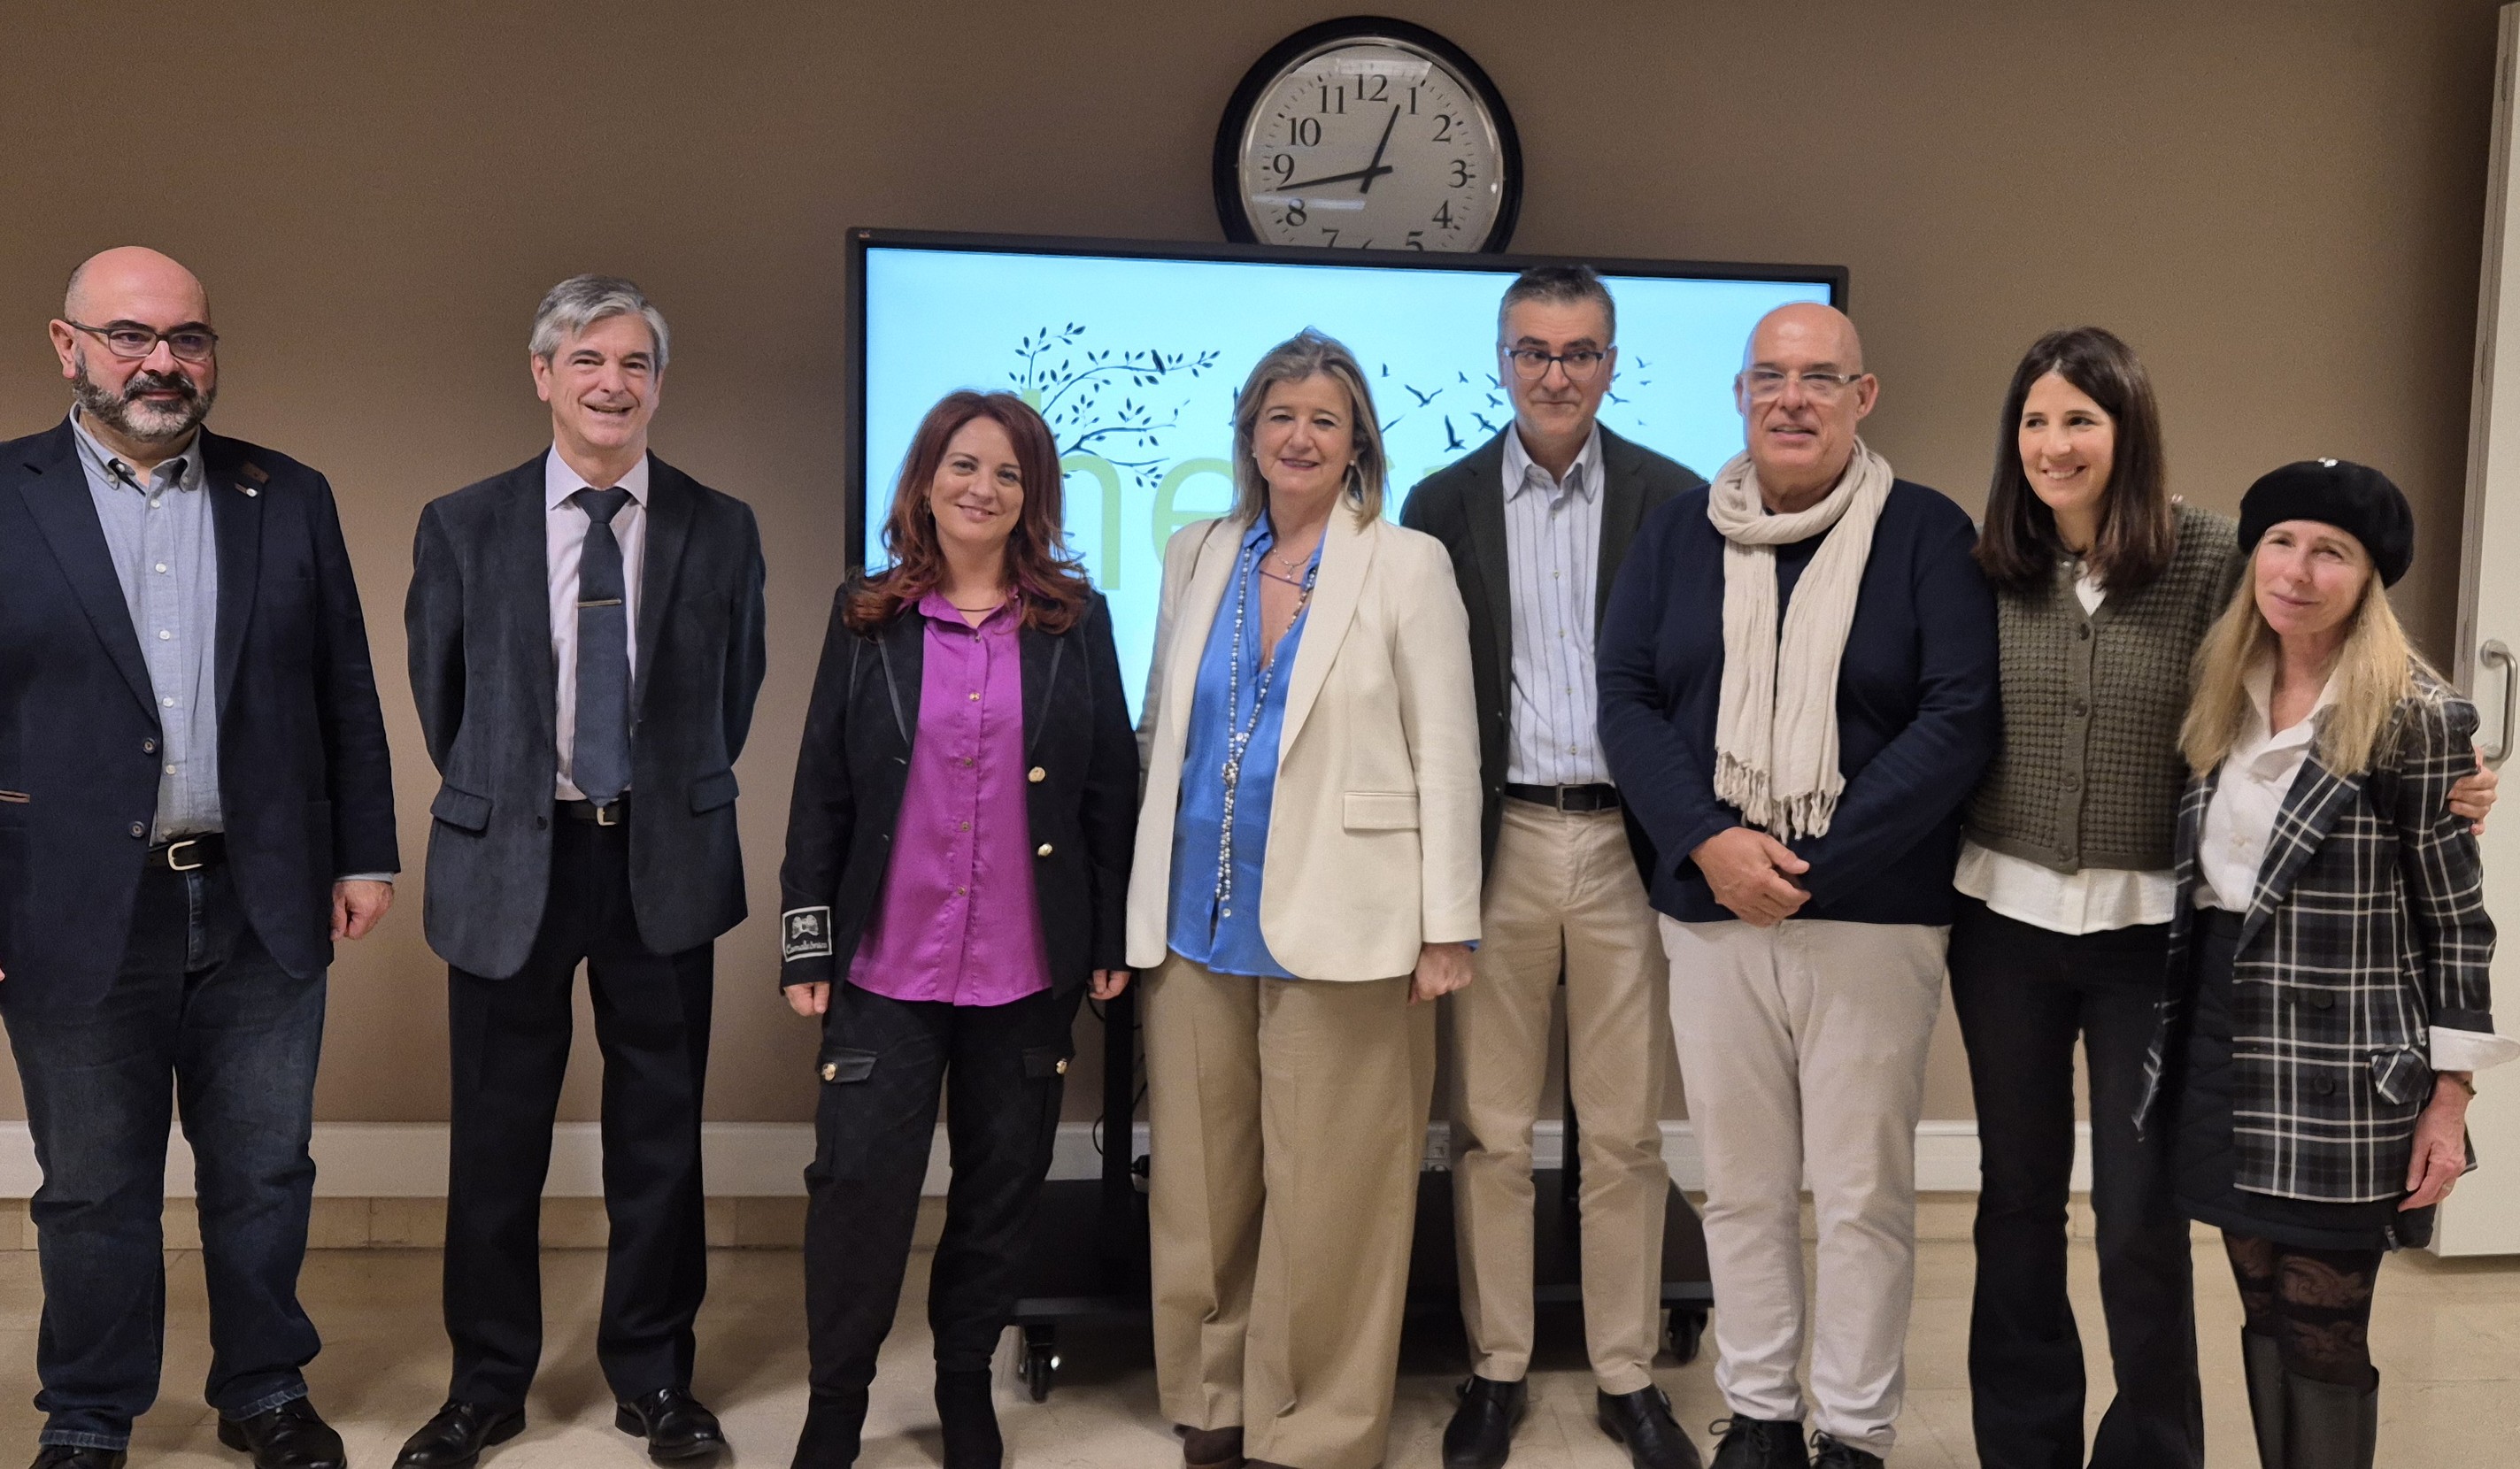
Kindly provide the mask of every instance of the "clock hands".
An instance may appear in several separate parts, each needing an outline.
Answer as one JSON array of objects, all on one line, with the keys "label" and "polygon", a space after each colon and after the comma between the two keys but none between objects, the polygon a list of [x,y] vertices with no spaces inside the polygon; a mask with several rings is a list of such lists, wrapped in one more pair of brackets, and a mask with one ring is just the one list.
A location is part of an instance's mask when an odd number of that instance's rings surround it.
[{"label": "clock hands", "polygon": [[1376,148],[1365,171],[1365,176],[1360,183],[1360,194],[1370,191],[1372,180],[1378,174],[1394,171],[1379,164],[1384,154],[1401,110],[1399,106],[1395,104]]},{"label": "clock hands", "polygon": [[1396,172],[1394,167],[1380,164],[1401,109],[1395,105],[1376,148],[1367,166],[1360,170],[1297,181],[1276,186],[1281,193],[1336,182],[1359,181],[1359,194],[1369,192],[1373,178]]},{"label": "clock hands", "polygon": [[1391,166],[1377,166],[1350,172],[1320,177],[1274,186],[1274,191],[1283,193],[1325,184],[1360,180],[1368,181],[1366,185],[1361,185],[1360,192],[1369,187],[1372,177],[1396,172]]}]

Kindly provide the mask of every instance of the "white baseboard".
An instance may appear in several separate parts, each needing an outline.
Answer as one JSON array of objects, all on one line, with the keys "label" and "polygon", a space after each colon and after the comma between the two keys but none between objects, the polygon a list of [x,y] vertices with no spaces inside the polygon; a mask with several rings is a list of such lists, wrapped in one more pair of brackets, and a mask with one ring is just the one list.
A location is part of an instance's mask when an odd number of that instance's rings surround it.
[{"label": "white baseboard", "polygon": [[[316,1194],[323,1197],[429,1198],[445,1195],[448,1129],[442,1124],[334,1123],[317,1125],[311,1149],[318,1168]],[[706,1192],[713,1197],[778,1197],[802,1195],[802,1170],[813,1156],[811,1124],[717,1123],[703,1126]],[[1916,1128],[1916,1184],[1926,1192],[1974,1192],[1979,1184],[1976,1124],[1966,1121],[1925,1121]],[[557,1127],[545,1195],[551,1197],[601,1197],[601,1138],[597,1123],[567,1123]],[[0,1199],[27,1199],[41,1180],[25,1122],[0,1122]],[[1098,1176],[1101,1165],[1093,1123],[1071,1121],[1058,1128],[1051,1178],[1087,1179]],[[1663,1151],[1673,1178],[1686,1190],[1703,1187],[1703,1162],[1689,1122],[1663,1123]],[[169,1141],[166,1195],[186,1198],[194,1193],[192,1156],[179,1131]],[[1562,1159],[1562,1125],[1545,1120],[1534,1129],[1534,1165],[1553,1169]],[[941,1127],[931,1150],[927,1192],[943,1193],[947,1148]],[[2079,1126],[2073,1188],[2089,1188],[2089,1127]],[[1439,1164],[1447,1157],[1449,1128],[1439,1122],[1428,1129],[1428,1161]],[[1146,1124],[1136,1126],[1131,1156],[1148,1152]]]}]

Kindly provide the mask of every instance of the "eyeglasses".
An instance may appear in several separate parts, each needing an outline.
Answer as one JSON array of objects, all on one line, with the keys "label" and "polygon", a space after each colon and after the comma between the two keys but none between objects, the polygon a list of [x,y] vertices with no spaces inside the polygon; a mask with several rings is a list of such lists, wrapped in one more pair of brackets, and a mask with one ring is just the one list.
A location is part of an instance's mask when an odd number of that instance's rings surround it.
[{"label": "eyeglasses", "polygon": [[1827,404],[1836,402],[1850,386],[1862,378],[1863,374],[1838,374],[1815,372],[1790,373],[1767,368],[1753,368],[1742,371],[1740,378],[1750,399],[1756,402],[1773,401],[1782,395],[1789,381],[1798,381],[1807,397],[1815,403]]},{"label": "eyeglasses", "polygon": [[1535,381],[1546,376],[1551,364],[1560,365],[1569,382],[1580,384],[1588,382],[1598,373],[1609,354],[1602,350],[1584,348],[1556,354],[1527,347],[1504,349],[1519,378]]},{"label": "eyeglasses", "polygon": [[137,323],[120,320],[101,328],[67,321],[73,329],[99,337],[117,360],[140,361],[152,355],[158,343],[163,341],[176,359],[196,363],[207,362],[212,356],[218,338],[215,333],[200,325],[184,325],[163,333]]}]

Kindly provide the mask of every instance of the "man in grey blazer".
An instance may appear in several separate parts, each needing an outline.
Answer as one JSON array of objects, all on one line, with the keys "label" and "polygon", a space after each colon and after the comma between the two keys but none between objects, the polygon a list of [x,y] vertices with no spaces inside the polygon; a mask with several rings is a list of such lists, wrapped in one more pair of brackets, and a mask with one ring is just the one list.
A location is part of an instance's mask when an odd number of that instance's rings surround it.
[{"label": "man in grey blazer", "polygon": [[1455,1207],[1462,1302],[1474,1366],[1444,1441],[1445,1469],[1498,1469],[1524,1411],[1534,1322],[1532,1135],[1548,1070],[1552,994],[1564,972],[1570,1074],[1580,1129],[1583,1296],[1598,1420],[1642,1469],[1694,1469],[1700,1460],[1648,1373],[1659,1339],[1661,1243],[1669,1178],[1661,1157],[1659,1099],[1669,1043],[1667,967],[1638,865],[1648,858],[1608,776],[1595,730],[1594,639],[1598,616],[1638,527],[1650,510],[1705,483],[1688,469],[1599,427],[1596,416],[1616,371],[1615,305],[1598,275],[1584,266],[1529,270],[1508,287],[1500,307],[1498,375],[1514,401],[1515,421],[1490,442],[1417,486],[1401,518],[1445,542],[1468,611],[1484,788],[1482,935],[1474,984],[1449,998],[1455,1098]]},{"label": "man in grey blazer", "polygon": [[413,690],[430,755],[443,779],[431,809],[424,921],[430,944],[450,964],[451,1144],[443,1297],[454,1358],[449,1401],[406,1445],[397,1463],[415,1469],[458,1469],[519,1430],[541,1345],[538,1209],[571,1035],[574,972],[585,962],[605,1070],[602,1124],[610,1243],[597,1350],[625,1432],[643,1437],[657,1462],[712,1457],[726,1447],[715,1420],[691,1394],[694,1319],[706,1287],[699,1128],[712,998],[712,941],[745,915],[733,775],[764,672],[763,561],[752,512],[650,455],[647,442],[669,351],[664,318],[629,281],[581,275],[555,287],[537,312],[529,346],[534,382],[551,410],[555,444],[514,469],[431,502],[421,517],[406,614]]}]

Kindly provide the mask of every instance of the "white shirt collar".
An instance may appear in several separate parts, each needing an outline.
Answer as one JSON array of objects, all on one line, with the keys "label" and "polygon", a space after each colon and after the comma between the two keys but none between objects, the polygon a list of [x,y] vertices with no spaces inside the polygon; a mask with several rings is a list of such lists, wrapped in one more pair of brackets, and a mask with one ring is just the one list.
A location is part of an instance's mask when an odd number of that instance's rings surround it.
[{"label": "white shirt collar", "polygon": [[[581,488],[610,488],[614,486],[593,486],[564,461],[555,445],[545,456],[545,490],[547,511],[557,510]],[[644,510],[649,501],[651,456],[643,455],[618,483],[617,487],[629,491],[634,503]]]},{"label": "white shirt collar", "polygon": [[1506,432],[1502,472],[1506,497],[1510,501],[1530,485],[1533,469],[1552,484],[1553,496],[1571,489],[1590,500],[1598,496],[1602,478],[1600,431],[1597,422],[1589,432],[1584,445],[1569,467],[1565,480],[1554,480],[1533,460],[1521,440],[1518,424],[1509,423]]}]

